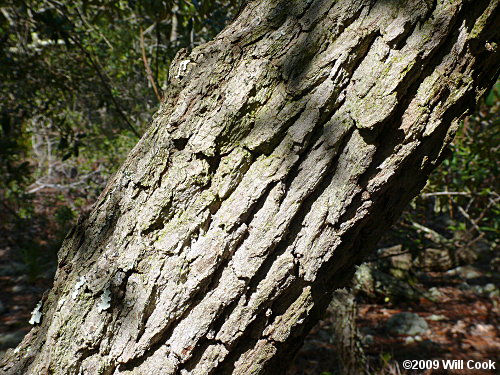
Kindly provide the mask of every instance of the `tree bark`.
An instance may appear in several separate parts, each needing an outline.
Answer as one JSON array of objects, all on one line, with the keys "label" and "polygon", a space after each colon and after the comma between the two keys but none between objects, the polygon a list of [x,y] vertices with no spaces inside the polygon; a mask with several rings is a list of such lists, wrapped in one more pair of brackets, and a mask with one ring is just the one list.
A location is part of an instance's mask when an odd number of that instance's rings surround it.
[{"label": "tree bark", "polygon": [[179,52],[172,66],[166,98],[149,129],[111,181],[87,218],[81,218],[60,249],[59,265],[52,290],[42,299],[41,323],[35,326],[15,351],[8,352],[0,368],[6,374],[282,374],[311,326],[320,318],[334,290],[349,281],[354,267],[375,247],[377,240],[423,186],[428,175],[444,157],[462,116],[488,88],[498,73],[499,0],[438,0],[393,1],[387,0],[252,0],[235,21],[214,40],[189,52]]}]

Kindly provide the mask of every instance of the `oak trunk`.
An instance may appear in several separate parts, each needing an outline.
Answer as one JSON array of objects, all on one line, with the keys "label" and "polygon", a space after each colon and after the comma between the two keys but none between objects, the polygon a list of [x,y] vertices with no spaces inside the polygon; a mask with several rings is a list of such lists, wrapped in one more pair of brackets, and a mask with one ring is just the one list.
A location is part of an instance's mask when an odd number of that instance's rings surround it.
[{"label": "oak trunk", "polygon": [[377,240],[423,186],[428,175],[443,158],[460,119],[494,81],[500,64],[498,46],[500,29],[498,0],[377,0],[255,0],[248,3],[236,20],[211,42],[178,54],[171,68],[166,99],[147,132],[108,185],[88,217],[82,218],[67,237],[59,253],[59,265],[53,288],[41,301],[41,319],[15,351],[8,352],[0,368],[1,374],[201,374],[280,374],[285,370],[311,326],[320,318],[334,290],[349,281],[354,267],[375,247]]}]

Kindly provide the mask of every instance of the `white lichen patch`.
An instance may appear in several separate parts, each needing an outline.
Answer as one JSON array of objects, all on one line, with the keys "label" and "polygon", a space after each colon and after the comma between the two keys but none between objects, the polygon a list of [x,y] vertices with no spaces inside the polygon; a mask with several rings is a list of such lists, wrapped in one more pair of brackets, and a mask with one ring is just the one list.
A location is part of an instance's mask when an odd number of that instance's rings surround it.
[{"label": "white lichen patch", "polygon": [[31,319],[29,320],[29,324],[33,325],[40,324],[42,316],[41,307],[42,309],[42,302],[40,301],[36,306],[34,310],[32,311],[31,315]]},{"label": "white lichen patch", "polygon": [[110,308],[111,304],[110,305],[111,299],[111,292],[109,288],[110,287],[107,287],[101,296],[99,303],[97,307],[99,312],[105,311],[106,310]]},{"label": "white lichen patch", "polygon": [[87,281],[85,277],[86,276],[80,276],[75,286],[72,295],[73,300],[75,300],[77,298],[81,288]]},{"label": "white lichen patch", "polygon": [[184,60],[180,62],[178,72],[176,78],[178,78],[178,79],[183,76],[183,74],[187,69],[187,65],[192,61],[188,60]]},{"label": "white lichen patch", "polygon": [[212,329],[207,333],[206,338],[209,340],[213,340],[215,337],[215,331]]},{"label": "white lichen patch", "polygon": [[61,298],[58,302],[58,308],[61,308],[65,302],[66,300],[66,298]]}]

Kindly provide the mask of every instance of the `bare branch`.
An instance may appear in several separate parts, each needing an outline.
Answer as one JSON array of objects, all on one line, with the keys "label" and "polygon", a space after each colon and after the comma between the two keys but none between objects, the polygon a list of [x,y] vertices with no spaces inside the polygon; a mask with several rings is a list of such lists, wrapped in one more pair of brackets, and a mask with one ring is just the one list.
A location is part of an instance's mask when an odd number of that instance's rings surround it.
[{"label": "bare branch", "polygon": [[454,195],[463,196],[471,196],[471,194],[466,192],[450,192],[445,191],[441,192],[437,192],[427,193],[421,194],[421,197],[426,198],[434,196],[450,196]]},{"label": "bare branch", "polygon": [[470,222],[475,230],[479,233],[481,233],[482,232],[478,225],[477,224],[464,209],[460,206],[458,206],[458,209],[461,214]]},{"label": "bare branch", "polygon": [[142,27],[140,29],[140,44],[142,53],[142,57],[146,71],[148,79],[150,82],[157,98],[159,102],[162,102],[162,96],[160,95],[156,84],[146,55],[144,39],[144,33]]}]

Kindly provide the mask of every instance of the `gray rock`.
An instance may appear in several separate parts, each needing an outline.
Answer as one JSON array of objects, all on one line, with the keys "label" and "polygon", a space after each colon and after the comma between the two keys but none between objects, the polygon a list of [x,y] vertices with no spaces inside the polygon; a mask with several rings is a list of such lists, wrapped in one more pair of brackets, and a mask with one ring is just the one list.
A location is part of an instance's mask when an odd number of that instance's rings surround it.
[{"label": "gray rock", "polygon": [[495,285],[496,284],[490,283],[486,284],[483,288],[483,290],[487,293],[496,291],[497,289]]},{"label": "gray rock", "polygon": [[391,333],[402,335],[414,336],[419,335],[425,333],[428,329],[428,325],[425,319],[414,313],[404,312],[393,315],[387,322],[387,327]]},{"label": "gray rock", "polygon": [[405,338],[405,344],[411,344],[415,342],[414,338],[410,336],[409,336]]},{"label": "gray rock", "polygon": [[405,251],[401,245],[398,245],[390,247],[377,250],[379,256],[388,260],[392,268],[403,270],[407,270],[411,269],[412,265],[412,257],[410,253]]},{"label": "gray rock", "polygon": [[467,280],[481,277],[483,274],[480,270],[472,266],[464,266],[460,267],[457,267],[453,269],[446,272],[449,275],[453,276],[457,276],[463,279],[467,279]]},{"label": "gray rock", "polygon": [[19,276],[14,279],[16,283],[27,283],[29,281],[29,277],[28,276],[24,274]]},{"label": "gray rock", "polygon": [[475,285],[471,287],[471,290],[478,294],[479,294],[490,297],[490,298],[494,298],[500,295],[499,291],[493,283],[489,283],[483,286],[479,285]]},{"label": "gray rock", "polygon": [[26,290],[26,286],[21,284],[19,284],[12,287],[12,293],[21,293],[25,291]]},{"label": "gray rock", "polygon": [[472,285],[470,289],[471,290],[475,293],[478,294],[484,294],[484,290],[483,290],[482,286],[478,285]]},{"label": "gray rock", "polygon": [[431,287],[429,290],[430,297],[437,298],[441,297],[441,293],[437,287]]},{"label": "gray rock", "polygon": [[453,262],[452,258],[448,249],[427,248],[421,252],[416,261],[417,265],[425,269],[437,271],[446,271],[453,267]]},{"label": "gray rock", "polygon": [[428,315],[427,320],[436,321],[440,321],[445,320],[448,318],[445,316],[440,314],[440,315],[433,314],[429,316]]},{"label": "gray rock", "polygon": [[410,344],[422,341],[422,339],[421,337],[417,335],[418,336],[409,336],[405,338],[405,344]]},{"label": "gray rock", "polygon": [[15,332],[8,333],[2,334],[0,334],[0,349],[4,349],[16,347],[22,340],[24,337],[26,333],[23,331],[17,331]]}]

